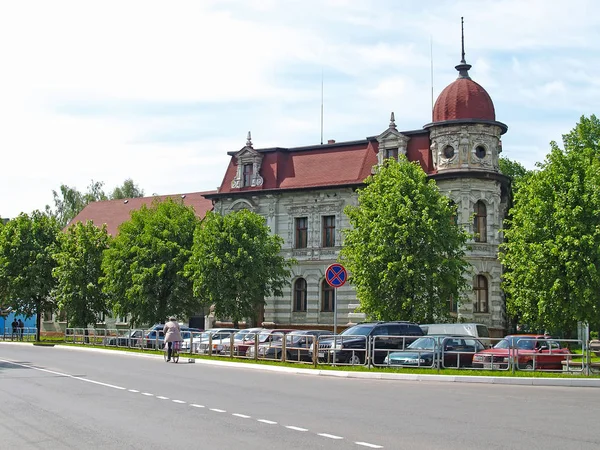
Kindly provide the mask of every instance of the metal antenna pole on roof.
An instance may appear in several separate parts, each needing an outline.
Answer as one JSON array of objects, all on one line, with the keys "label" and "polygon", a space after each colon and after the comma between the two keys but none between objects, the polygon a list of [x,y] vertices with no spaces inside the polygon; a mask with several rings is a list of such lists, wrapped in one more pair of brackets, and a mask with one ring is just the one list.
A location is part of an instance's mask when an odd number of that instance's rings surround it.
[{"label": "metal antenna pole on roof", "polygon": [[434,100],[434,81],[433,50],[432,37],[430,34],[430,57],[431,85],[431,105],[432,119],[433,121]]},{"label": "metal antenna pole on roof", "polygon": [[323,114],[324,106],[324,95],[323,97],[324,89],[324,81],[323,70],[322,68],[321,79],[321,114],[320,121],[321,141],[321,145],[323,145],[323,118],[324,112]]}]

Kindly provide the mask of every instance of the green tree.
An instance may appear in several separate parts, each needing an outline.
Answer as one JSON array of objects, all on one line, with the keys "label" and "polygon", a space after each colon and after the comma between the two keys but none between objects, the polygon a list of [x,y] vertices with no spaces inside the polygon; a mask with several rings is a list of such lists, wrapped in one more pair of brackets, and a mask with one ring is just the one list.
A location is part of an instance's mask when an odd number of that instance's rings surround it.
[{"label": "green tree", "polygon": [[100,229],[90,221],[85,224],[78,222],[70,226],[65,232],[60,234],[58,249],[54,254],[54,258],[57,264],[53,271],[56,282],[56,286],[52,293],[57,302],[58,307],[66,313],[67,320],[70,326],[81,327],[86,327],[90,324],[95,324],[100,314],[108,312],[107,301],[107,296],[102,290],[99,281],[103,274],[101,268],[103,253],[109,246],[110,238],[105,225]]},{"label": "green tree", "polygon": [[533,173],[533,171],[526,169],[522,164],[517,161],[514,161],[504,157],[499,157],[499,163],[500,171],[510,179],[511,183],[513,198],[518,190],[521,184],[527,182],[528,177]]},{"label": "green tree", "polygon": [[115,188],[110,196],[111,199],[122,199],[142,197],[144,196],[144,190],[139,188],[139,186],[134,183],[132,179],[126,179],[122,186],[115,187]]},{"label": "green tree", "polygon": [[230,318],[237,328],[238,321],[248,318],[256,324],[259,309],[265,304],[265,297],[283,295],[282,289],[289,281],[290,272],[289,268],[294,261],[287,261],[279,254],[283,241],[281,237],[272,234],[263,217],[246,209],[223,216],[212,212],[208,213],[195,233],[191,259],[186,271],[193,281],[194,294],[207,306],[214,305],[215,316],[223,318]]},{"label": "green tree", "polygon": [[507,295],[507,309],[509,314],[520,315],[525,323],[538,328],[568,333],[574,330],[578,321],[588,321],[593,328],[600,326],[600,150],[599,142],[600,122],[594,115],[589,118],[583,117],[571,132],[563,136],[564,150],[552,141],[551,151],[535,173],[530,176],[526,184],[522,184],[514,199],[515,204],[505,230],[506,242],[502,245],[500,257],[507,270],[504,276],[503,287]]},{"label": "green tree", "polygon": [[193,209],[171,199],[160,202],[155,200],[150,207],[143,205],[141,209],[133,212],[130,220],[120,225],[118,237],[114,238],[109,249],[105,252],[102,266],[105,276],[102,280],[104,292],[109,296],[109,303],[115,315],[131,314],[131,320],[138,324],[149,324],[163,321],[170,315],[185,316],[197,313],[200,306],[198,300],[192,296],[192,282],[183,275],[184,267],[190,256],[194,233],[198,220]]},{"label": "green tree", "polygon": [[464,274],[469,265],[464,258],[468,234],[454,222],[456,207],[441,193],[433,180],[429,180],[420,166],[401,157],[398,162],[389,158],[375,175],[366,179],[366,187],[358,191],[358,206],[348,205],[345,210],[352,227],[344,232],[344,244],[339,258],[350,271],[349,281],[355,286],[360,304],[360,310],[375,320],[409,320],[417,322],[428,322],[448,317],[448,299],[459,299],[467,285]]},{"label": "green tree", "polygon": [[6,224],[0,232],[0,292],[9,298],[9,303],[17,313],[29,316],[37,314],[37,328],[36,339],[39,340],[39,336],[42,316],[45,311],[55,309],[55,303],[50,294],[55,285],[55,281],[51,274],[56,264],[52,256],[56,246],[60,229],[55,219],[35,210],[31,216],[23,213]]},{"label": "green tree", "polygon": [[86,193],[82,193],[75,188],[70,187],[64,184],[60,186],[60,192],[53,191],[54,210],[47,204],[45,208],[47,214],[55,218],[58,222],[61,228],[67,225],[88,203],[96,201],[107,200],[107,197],[102,189],[104,182],[95,182],[92,180]]}]

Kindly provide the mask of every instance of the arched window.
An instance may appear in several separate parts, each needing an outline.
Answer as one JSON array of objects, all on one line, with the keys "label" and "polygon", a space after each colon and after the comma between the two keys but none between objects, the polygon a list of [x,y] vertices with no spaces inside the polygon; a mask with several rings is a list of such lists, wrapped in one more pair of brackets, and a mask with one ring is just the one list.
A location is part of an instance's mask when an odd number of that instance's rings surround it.
[{"label": "arched window", "polygon": [[305,279],[300,278],[295,281],[294,286],[294,297],[293,310],[299,312],[306,312],[307,308],[307,284]]},{"label": "arched window", "polygon": [[334,312],[334,288],[329,285],[324,278],[321,285],[321,312]]},{"label": "arched window", "polygon": [[487,217],[486,206],[482,201],[478,201],[475,205],[474,210],[474,221],[473,226],[474,238],[475,242],[487,242]]},{"label": "arched window", "polygon": [[475,296],[474,313],[489,313],[488,298],[488,281],[486,277],[482,275],[477,275],[474,286]]}]

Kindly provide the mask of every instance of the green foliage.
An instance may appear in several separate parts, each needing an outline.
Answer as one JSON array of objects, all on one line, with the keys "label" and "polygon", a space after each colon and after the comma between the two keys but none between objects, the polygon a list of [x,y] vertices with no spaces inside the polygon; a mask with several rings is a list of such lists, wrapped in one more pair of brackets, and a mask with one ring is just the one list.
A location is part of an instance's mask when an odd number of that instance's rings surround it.
[{"label": "green foliage", "polygon": [[564,150],[560,149],[555,142],[551,142],[551,151],[537,171],[530,176],[526,184],[522,184],[514,199],[515,204],[504,231],[507,241],[501,248],[500,258],[507,270],[504,276],[503,288],[507,294],[507,309],[509,314],[520,315],[524,322],[541,329],[571,331],[575,329],[578,321],[588,321],[593,328],[600,326],[600,166],[599,150],[600,121],[594,116],[582,119],[569,134],[563,136]]},{"label": "green foliage", "polygon": [[109,247],[110,237],[107,232],[105,224],[101,229],[97,227],[90,221],[85,224],[78,222],[72,225],[63,233],[59,234],[59,246],[53,257],[58,265],[52,270],[57,283],[52,293],[62,311],[66,313],[69,326],[80,327],[85,327],[89,324],[96,324],[99,314],[108,312],[107,305],[107,296],[102,290],[99,280],[102,276],[101,265],[104,251]]},{"label": "green foliage", "polygon": [[198,300],[192,296],[192,282],[182,274],[190,256],[194,233],[198,220],[193,209],[171,199],[162,202],[154,201],[150,207],[144,206],[139,210],[133,212],[130,220],[120,225],[118,235],[112,242],[110,248],[106,250],[102,265],[105,276],[102,280],[104,292],[109,296],[109,303],[115,315],[131,314],[131,320],[138,324],[150,324],[164,321],[169,315],[187,316],[197,313],[200,306]]},{"label": "green foliage", "polygon": [[[75,188],[70,187],[64,184],[60,186],[60,192],[53,191],[54,210],[47,204],[45,209],[46,214],[56,218],[61,228],[67,225],[87,204],[97,201],[103,201],[109,199],[103,190],[104,182],[96,182],[92,180],[85,193],[80,192]],[[122,185],[115,188],[110,196],[110,199],[118,199],[140,197],[144,196],[144,191],[139,189],[132,179],[126,179]]]},{"label": "green foliage", "polygon": [[393,159],[388,159],[375,175],[366,180],[367,186],[358,193],[358,206],[347,206],[345,211],[353,228],[345,230],[344,246],[341,251],[341,260],[350,271],[350,281],[356,288],[361,310],[375,320],[409,320],[424,323],[441,320],[448,316],[448,302],[450,298],[459,299],[467,284],[463,275],[469,266],[464,257],[468,234],[454,222],[456,208],[439,191],[434,181],[429,179],[419,165],[402,158],[397,162]]},{"label": "green foliage", "polygon": [[8,303],[17,313],[29,316],[37,314],[38,340],[42,313],[49,309],[54,309],[55,305],[50,293],[56,283],[51,273],[56,264],[52,256],[56,246],[60,229],[55,219],[35,210],[30,216],[24,213],[7,223],[0,231],[0,292],[8,298]]},{"label": "green foliage", "polygon": [[262,217],[250,211],[244,210],[222,216],[210,211],[195,232],[193,254],[186,272],[193,281],[194,294],[206,305],[214,305],[215,316],[223,318],[229,317],[234,323],[246,318],[251,318],[256,323],[257,311],[265,302],[264,298],[270,295],[281,296],[283,286],[289,283],[289,268],[293,261],[287,261],[279,254],[283,241],[279,236],[270,234],[269,228]]},{"label": "green foliage", "polygon": [[144,196],[144,190],[139,188],[139,186],[134,183],[132,179],[126,179],[122,185],[115,188],[110,196],[111,199],[122,199],[142,197]]},{"label": "green foliage", "polygon": [[518,190],[520,185],[527,182],[528,177],[534,172],[527,169],[520,163],[509,159],[504,157],[499,157],[499,165],[500,171],[510,179],[512,187],[512,192],[514,196]]}]

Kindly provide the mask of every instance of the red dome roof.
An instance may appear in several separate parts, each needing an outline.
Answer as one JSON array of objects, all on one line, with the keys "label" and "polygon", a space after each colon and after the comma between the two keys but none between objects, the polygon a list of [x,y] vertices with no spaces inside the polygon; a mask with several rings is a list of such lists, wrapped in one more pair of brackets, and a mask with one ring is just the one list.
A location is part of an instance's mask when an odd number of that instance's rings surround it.
[{"label": "red dome roof", "polygon": [[493,103],[488,93],[477,83],[466,77],[460,77],[444,89],[439,96],[435,104],[433,112],[433,122],[439,122],[452,120],[467,119],[484,120],[495,121],[495,111]]}]

